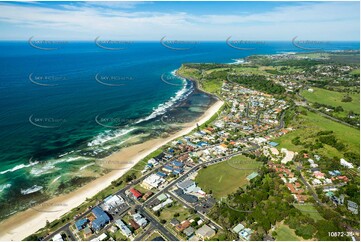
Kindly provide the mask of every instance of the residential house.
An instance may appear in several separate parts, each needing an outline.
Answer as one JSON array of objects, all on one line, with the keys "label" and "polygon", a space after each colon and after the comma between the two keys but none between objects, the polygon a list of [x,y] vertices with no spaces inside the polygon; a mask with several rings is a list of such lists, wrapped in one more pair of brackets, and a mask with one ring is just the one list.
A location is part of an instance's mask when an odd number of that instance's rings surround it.
[{"label": "residential house", "polygon": [[241,223],[238,224],[231,230],[237,234],[242,230],[245,228]]},{"label": "residential house", "polygon": [[193,227],[189,227],[185,229],[184,228],[183,233],[188,237],[190,237],[194,234],[195,230]]},{"label": "residential house", "polygon": [[131,188],[129,191],[131,192],[135,199],[138,199],[142,197],[142,193],[141,193],[137,190],[135,188]]},{"label": "residential house", "polygon": [[203,225],[202,227],[197,230],[195,231],[197,232],[195,232],[197,236],[204,240],[212,238],[216,233],[215,230],[214,230],[207,225]]},{"label": "residential house", "polygon": [[345,167],[350,168],[354,168],[353,164],[346,161],[345,159],[341,158],[340,160],[340,164]]},{"label": "residential house", "polygon": [[188,220],[184,220],[186,221],[183,221],[179,224],[174,227],[179,231],[182,231],[189,227],[190,226],[190,222]]}]

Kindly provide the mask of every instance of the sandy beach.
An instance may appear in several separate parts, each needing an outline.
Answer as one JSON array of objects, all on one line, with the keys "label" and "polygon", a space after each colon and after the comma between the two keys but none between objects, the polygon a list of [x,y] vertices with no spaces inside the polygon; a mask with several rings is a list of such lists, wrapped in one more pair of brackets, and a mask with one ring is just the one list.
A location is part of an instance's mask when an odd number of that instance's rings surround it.
[{"label": "sandy beach", "polygon": [[221,101],[217,101],[200,117],[198,119],[191,123],[186,124],[182,130],[166,138],[159,138],[147,141],[141,144],[131,146],[114,153],[105,159],[108,161],[128,160],[122,167],[120,162],[118,169],[112,171],[103,176],[68,194],[58,196],[51,199],[44,203],[26,210],[18,213],[5,220],[0,223],[0,240],[4,241],[17,240],[21,240],[45,226],[47,220],[51,222],[84,202],[86,198],[90,198],[111,184],[112,181],[120,177],[125,173],[140,160],[170,141],[176,138],[184,135],[196,128],[196,124],[203,124],[215,114],[224,103]]}]

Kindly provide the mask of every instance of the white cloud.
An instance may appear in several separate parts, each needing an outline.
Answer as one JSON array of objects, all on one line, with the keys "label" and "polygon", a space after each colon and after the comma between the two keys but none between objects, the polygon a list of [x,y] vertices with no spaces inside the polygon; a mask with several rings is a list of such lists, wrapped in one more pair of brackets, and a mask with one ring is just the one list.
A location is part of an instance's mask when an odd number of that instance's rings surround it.
[{"label": "white cloud", "polygon": [[241,38],[269,40],[287,40],[296,35],[309,39],[348,40],[359,40],[359,4],[354,2],[331,2],[305,3],[283,7],[278,7],[262,13],[250,13],[240,12],[239,15],[232,14],[195,15],[191,13],[179,12],[173,13],[136,11],[137,7],[141,2],[86,2],[81,4],[75,3],[64,3],[59,9],[36,5],[19,5],[4,3],[0,3],[0,22],[22,30],[22,32],[16,31],[2,31],[2,39],[22,38],[26,39],[34,35],[44,38],[79,39],[86,39],[90,40],[100,35],[110,38],[117,38],[137,40],[158,40],[166,34],[170,38],[206,40],[223,40],[230,35]]}]

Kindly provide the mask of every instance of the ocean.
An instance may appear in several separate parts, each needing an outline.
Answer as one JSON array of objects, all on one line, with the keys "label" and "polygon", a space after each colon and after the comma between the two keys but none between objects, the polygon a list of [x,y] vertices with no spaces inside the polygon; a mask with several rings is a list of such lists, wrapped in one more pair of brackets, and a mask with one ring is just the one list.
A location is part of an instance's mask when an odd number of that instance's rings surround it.
[{"label": "ocean", "polygon": [[[309,49],[296,47],[291,41],[255,43],[249,48],[235,48],[223,42],[195,42],[176,46],[171,43],[149,42],[130,42],[119,48],[104,48],[91,41],[87,42],[71,42],[58,43],[53,50],[44,50],[49,43],[32,46],[26,41],[0,42],[0,134],[1,140],[0,153],[0,218],[4,218],[18,210],[23,209],[33,203],[70,190],[94,178],[88,170],[100,175],[107,171],[98,168],[95,161],[112,153],[127,145],[163,135],[177,129],[177,123],[191,121],[198,117],[215,101],[213,97],[196,90],[192,82],[175,76],[174,71],[184,63],[197,62],[236,63],[248,56],[258,54],[278,54],[292,52],[309,52]],[[328,42],[321,47],[325,50],[359,50],[359,42]],[[26,190],[34,186],[42,186],[41,192],[26,194]]]}]

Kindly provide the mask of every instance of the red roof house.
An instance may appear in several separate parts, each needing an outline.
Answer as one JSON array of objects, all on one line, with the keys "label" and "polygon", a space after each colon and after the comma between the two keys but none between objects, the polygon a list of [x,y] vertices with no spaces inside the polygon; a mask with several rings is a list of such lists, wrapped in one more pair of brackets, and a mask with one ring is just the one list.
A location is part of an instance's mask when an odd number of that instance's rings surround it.
[{"label": "red roof house", "polygon": [[136,199],[139,199],[142,195],[139,191],[133,188],[132,187],[129,191],[131,192]]}]

